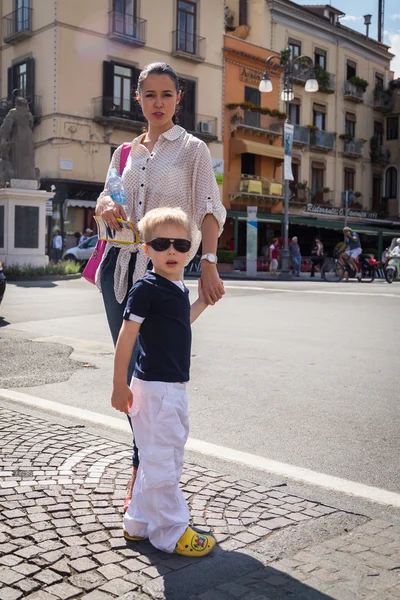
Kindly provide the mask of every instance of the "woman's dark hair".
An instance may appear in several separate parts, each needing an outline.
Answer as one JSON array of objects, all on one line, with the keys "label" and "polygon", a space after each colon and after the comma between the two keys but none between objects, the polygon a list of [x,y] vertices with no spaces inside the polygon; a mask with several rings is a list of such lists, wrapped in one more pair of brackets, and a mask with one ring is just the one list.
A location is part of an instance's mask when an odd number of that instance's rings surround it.
[{"label": "woman's dark hair", "polygon": [[137,87],[137,91],[140,93],[141,86],[145,79],[150,75],[167,75],[171,78],[175,85],[177,93],[178,94],[180,90],[179,79],[177,74],[171,66],[164,62],[156,62],[145,66],[141,72],[139,76]]}]

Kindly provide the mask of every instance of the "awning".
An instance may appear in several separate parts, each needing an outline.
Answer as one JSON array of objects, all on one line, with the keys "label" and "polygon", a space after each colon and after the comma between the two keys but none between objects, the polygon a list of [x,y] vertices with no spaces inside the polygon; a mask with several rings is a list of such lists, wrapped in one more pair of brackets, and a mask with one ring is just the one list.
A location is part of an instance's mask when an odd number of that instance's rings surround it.
[{"label": "awning", "polygon": [[230,143],[230,156],[231,158],[236,155],[245,153],[249,153],[277,159],[283,161],[284,159],[284,151],[283,146],[276,146],[265,143],[262,143],[248,140],[235,138],[231,138]]},{"label": "awning", "polygon": [[89,200],[71,199],[67,199],[66,202],[69,208],[70,207],[77,207],[90,208],[94,209],[96,206],[96,200]]}]

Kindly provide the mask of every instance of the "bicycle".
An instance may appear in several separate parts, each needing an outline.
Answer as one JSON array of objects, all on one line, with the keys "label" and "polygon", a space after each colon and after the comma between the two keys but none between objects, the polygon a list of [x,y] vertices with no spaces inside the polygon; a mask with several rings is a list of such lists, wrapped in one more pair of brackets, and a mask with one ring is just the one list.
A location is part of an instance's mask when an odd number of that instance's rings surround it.
[{"label": "bicycle", "polygon": [[355,278],[358,272],[362,276],[357,278],[359,282],[370,283],[374,281],[375,277],[375,269],[369,262],[367,256],[361,254],[359,257],[359,271],[356,271],[348,260],[341,255],[327,259],[321,268],[321,276],[325,282],[340,282],[344,277],[347,270],[350,278]]}]

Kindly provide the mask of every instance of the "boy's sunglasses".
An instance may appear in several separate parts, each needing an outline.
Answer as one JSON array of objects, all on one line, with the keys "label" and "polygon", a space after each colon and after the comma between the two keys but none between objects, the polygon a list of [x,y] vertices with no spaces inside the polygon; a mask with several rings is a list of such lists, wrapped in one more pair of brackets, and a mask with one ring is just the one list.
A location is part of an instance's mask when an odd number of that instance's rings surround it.
[{"label": "boy's sunglasses", "polygon": [[178,238],[174,239],[158,237],[159,238],[155,238],[148,242],[146,242],[147,245],[152,247],[155,251],[165,251],[170,248],[171,243],[175,250],[181,253],[185,253],[189,251],[191,247],[191,241],[187,239],[182,238]]}]

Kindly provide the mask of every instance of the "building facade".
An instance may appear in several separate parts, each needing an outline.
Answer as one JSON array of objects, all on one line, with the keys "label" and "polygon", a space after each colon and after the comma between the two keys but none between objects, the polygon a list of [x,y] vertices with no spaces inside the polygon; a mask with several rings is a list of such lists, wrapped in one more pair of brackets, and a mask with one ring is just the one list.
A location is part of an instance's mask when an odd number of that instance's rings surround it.
[{"label": "building facade", "polygon": [[213,159],[223,159],[222,130],[222,54],[224,23],[223,0],[72,0],[1,0],[2,22],[0,120],[7,113],[17,94],[25,96],[35,117],[36,165],[40,168],[42,188],[55,190],[51,229],[60,224],[66,238],[67,246],[75,245],[74,233],[93,226],[93,215],[97,197],[102,189],[112,153],[118,145],[135,137],[143,130],[145,122],[134,95],[140,71],[146,64],[157,61],[167,61],[179,74],[183,95],[176,122],[208,143]]},{"label": "building facade", "polygon": [[[320,229],[329,230],[341,229],[343,224],[344,193],[347,189],[351,216],[348,223],[358,227],[364,235],[363,245],[381,248],[386,228],[400,228],[398,202],[386,201],[385,173],[389,167],[398,168],[388,147],[387,130],[387,115],[391,116],[393,97],[390,88],[391,75],[390,66],[391,54],[386,46],[341,24],[340,20],[345,14],[329,5],[303,6],[287,0],[227,0],[227,29],[231,35],[241,35],[247,41],[277,53],[289,48],[291,57],[309,56],[316,66],[315,75],[319,83],[319,92],[308,94],[305,90],[306,77],[300,72],[294,74],[293,86],[294,98],[290,106],[290,118],[295,127],[294,137],[292,198],[290,204],[291,235],[320,235]],[[325,232],[332,242],[341,234]]]}]

